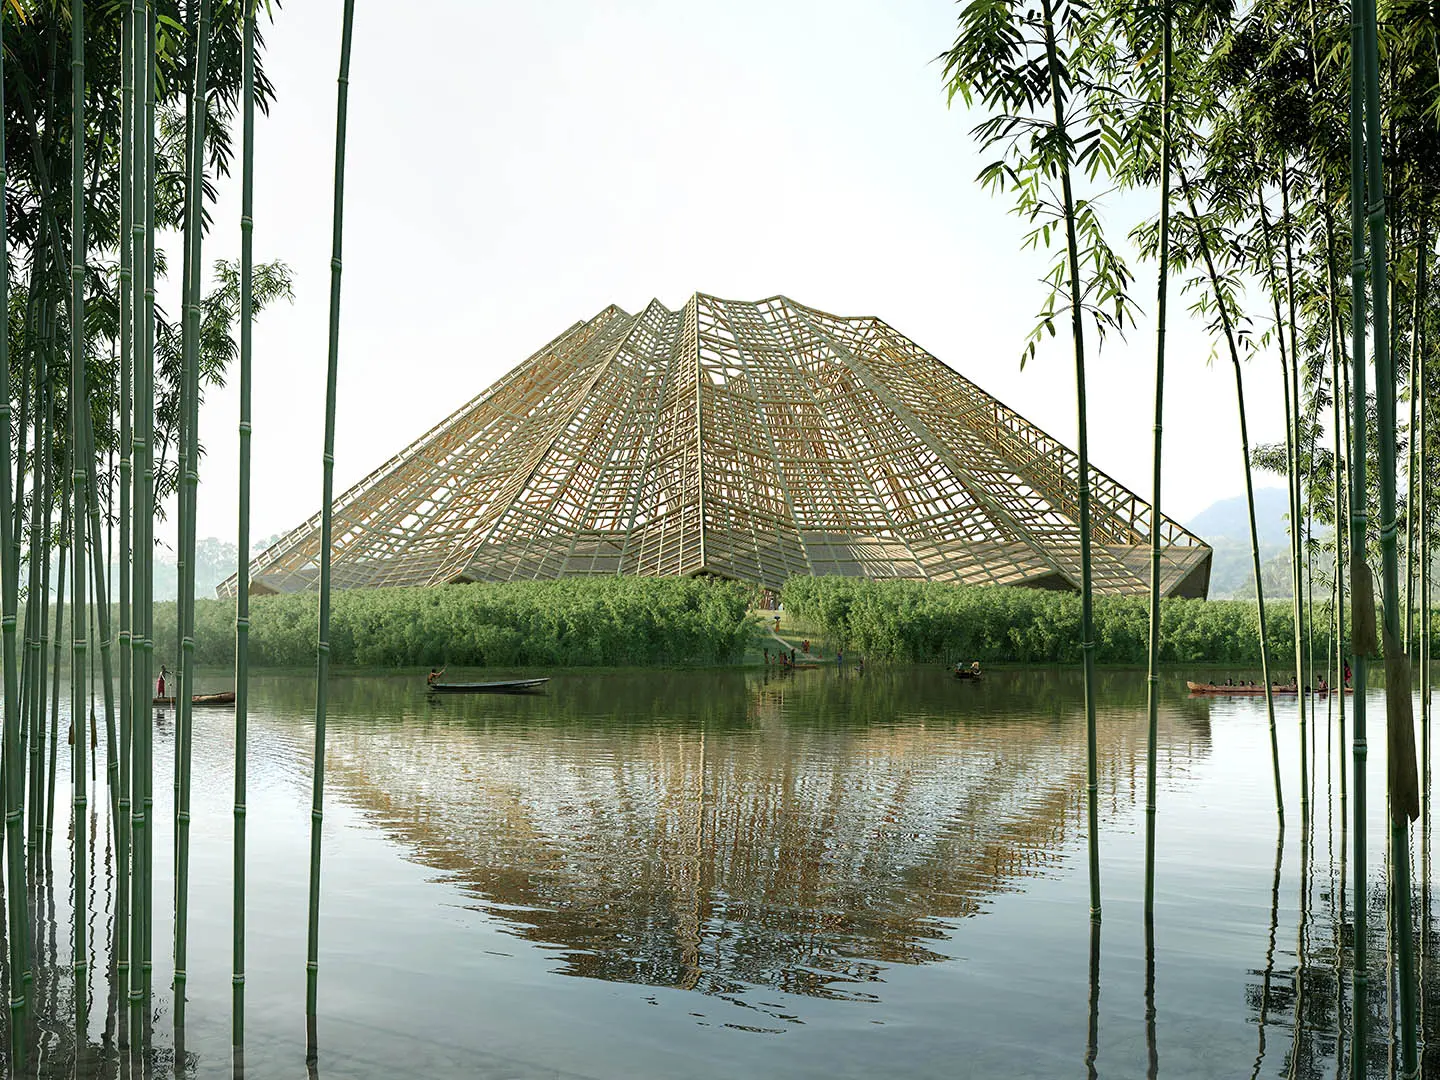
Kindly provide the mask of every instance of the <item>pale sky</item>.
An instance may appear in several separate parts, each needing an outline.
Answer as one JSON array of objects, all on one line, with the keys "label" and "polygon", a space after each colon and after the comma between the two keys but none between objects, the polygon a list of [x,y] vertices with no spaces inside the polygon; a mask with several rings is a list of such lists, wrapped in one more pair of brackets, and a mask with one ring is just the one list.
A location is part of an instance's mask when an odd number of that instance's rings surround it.
[{"label": "pale sky", "polygon": [[[1073,358],[1063,332],[1022,372],[1017,358],[1040,303],[1044,259],[1019,248],[1024,225],[974,182],[983,160],[969,133],[977,117],[947,107],[935,56],[951,43],[958,7],[948,0],[729,0],[724,4],[559,0],[522,4],[469,0],[418,0],[403,10],[357,4],[351,75],[336,463],[337,495],[568,326],[613,302],[636,313],[654,296],[673,309],[696,290],[747,301],[779,293],[839,315],[877,315],[1072,448],[1076,431]],[[256,136],[255,257],[285,259],[295,272],[297,302],[262,314],[255,333],[253,538],[294,527],[319,506],[326,358],[334,114],[341,2],[307,0],[277,8],[264,60],[278,98]],[[1211,343],[1177,297],[1171,305],[1164,511],[1182,520],[1243,488],[1233,374],[1228,361],[1210,365]],[[1150,499],[1155,268],[1138,263],[1136,293],[1147,311],[1138,328],[1089,357],[1092,463]],[[235,538],[238,400],[233,383],[205,402],[198,535]],[[1278,364],[1266,357],[1246,370],[1251,439],[1283,438]],[[223,185],[204,261],[238,255],[239,163]],[[1137,201],[1110,214],[1117,238],[1147,205]]]}]

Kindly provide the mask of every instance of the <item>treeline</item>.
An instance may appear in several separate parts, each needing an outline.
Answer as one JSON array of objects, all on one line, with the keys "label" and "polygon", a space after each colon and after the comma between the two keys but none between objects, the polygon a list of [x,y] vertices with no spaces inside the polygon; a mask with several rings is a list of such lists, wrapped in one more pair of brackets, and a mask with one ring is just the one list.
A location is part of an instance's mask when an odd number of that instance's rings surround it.
[{"label": "treeline", "polygon": [[[740,658],[753,632],[748,610],[754,589],[737,583],[683,578],[607,577],[551,581],[340,591],[332,596],[330,656],[334,664],[379,667],[450,665],[457,667],[612,666],[651,664],[717,664]],[[250,657],[252,666],[304,666],[314,664],[318,631],[316,598],[312,593],[253,598],[251,606]],[[224,667],[234,662],[235,606],[232,600],[196,600],[196,663]],[[173,668],[176,648],[175,604],[155,605],[156,655]]]},{"label": "treeline", "polygon": [[[874,660],[921,662],[956,659],[1026,663],[1073,663],[1081,661],[1080,600],[1079,594],[1012,587],[969,587],[913,581],[879,581],[842,577],[797,577],[789,580],[781,593],[785,611],[848,650]],[[1255,666],[1259,658],[1259,635],[1254,602],[1173,599],[1162,602],[1161,661]],[[1145,664],[1148,645],[1148,600],[1144,597],[1097,597],[1094,604],[1097,662],[1109,664]],[[1289,602],[1267,605],[1267,635],[1270,655],[1279,672],[1294,654],[1294,622]],[[1317,665],[1329,654],[1328,615],[1322,610],[1314,612],[1312,639]]]}]

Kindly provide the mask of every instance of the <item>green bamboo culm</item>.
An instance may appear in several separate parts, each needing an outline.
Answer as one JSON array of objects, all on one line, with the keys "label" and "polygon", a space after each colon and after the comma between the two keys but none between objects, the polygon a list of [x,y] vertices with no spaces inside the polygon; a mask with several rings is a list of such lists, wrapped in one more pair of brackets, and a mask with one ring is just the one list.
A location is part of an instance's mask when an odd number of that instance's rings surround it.
[{"label": "green bamboo culm", "polygon": [[[1299,348],[1296,313],[1296,293],[1292,251],[1288,169],[1282,159],[1281,180],[1283,238],[1286,267],[1286,292],[1290,333],[1290,347],[1287,359],[1283,344],[1284,335],[1277,325],[1277,336],[1282,342],[1281,354],[1287,382],[1285,397],[1290,406],[1287,422],[1287,442],[1289,449],[1287,461],[1292,572],[1292,615],[1296,629],[1294,654],[1296,687],[1304,688],[1309,682],[1304,645],[1306,620],[1304,589],[1302,482],[1300,467],[1302,436],[1301,420],[1302,410],[1299,376]],[[1308,761],[1307,713],[1310,697],[1306,692],[1296,694],[1300,745],[1300,794],[1302,842],[1307,834],[1310,815]]]},{"label": "green bamboo culm", "polygon": [[40,493],[40,513],[31,512],[31,545],[32,595],[42,599],[34,606],[37,638],[31,674],[32,682],[29,719],[30,731],[30,859],[37,878],[43,871],[42,844],[44,836],[45,777],[43,768],[45,748],[45,681],[49,650],[47,607],[50,593],[50,568],[51,504],[53,496],[53,456],[50,451],[53,422],[53,394],[49,385],[46,349],[36,349],[37,409],[42,410],[36,428],[35,464],[39,474],[36,490]]},{"label": "green bamboo culm", "polygon": [[[1380,534],[1384,607],[1384,647],[1389,675],[1401,643],[1396,494],[1396,411],[1397,383],[1391,350],[1389,312],[1386,219],[1382,147],[1378,28],[1375,0],[1361,0],[1365,97],[1366,162],[1370,268],[1376,382],[1378,455],[1380,475]],[[1414,736],[1409,704],[1411,689],[1407,657],[1400,666],[1406,675],[1402,686],[1387,678],[1388,789],[1391,811],[1391,862],[1393,878],[1390,889],[1396,933],[1401,1069],[1402,1080],[1417,1078],[1419,1069],[1409,851],[1409,819],[1418,812],[1418,802],[1406,795],[1419,787],[1414,777]],[[1402,695],[1405,707],[1397,709],[1395,698]],[[1408,759],[1401,754],[1401,747],[1408,747]]]},{"label": "green bamboo culm", "polygon": [[1157,764],[1162,553],[1161,522],[1163,402],[1168,296],[1172,114],[1171,100],[1173,51],[1171,6],[1168,1],[1162,5],[1161,159],[1157,302],[1156,364],[1152,462],[1150,617],[1148,650],[1146,834],[1144,910],[1148,927],[1152,933],[1155,874]]},{"label": "green bamboo culm", "polygon": [[[17,1072],[26,1063],[25,1016],[28,995],[23,976],[28,969],[29,918],[22,811],[24,792],[24,775],[21,754],[19,694],[16,652],[16,630],[18,595],[18,554],[14,544],[13,491],[8,463],[0,467],[0,634],[3,638],[4,750],[4,784],[10,1048],[11,1059]],[[8,326],[0,336],[0,446],[8,450],[11,444],[11,388]],[[6,207],[0,198],[0,311],[9,312],[9,269]],[[0,116],[4,116],[3,31],[8,12],[0,16]],[[0,192],[7,190],[4,133],[0,129]]]},{"label": "green bamboo culm", "polygon": [[1420,526],[1418,507],[1421,496],[1420,478],[1417,472],[1420,439],[1419,402],[1420,371],[1422,364],[1423,321],[1427,296],[1427,261],[1430,245],[1427,223],[1422,218],[1416,249],[1417,270],[1412,312],[1409,370],[1409,413],[1406,479],[1407,483],[1407,522],[1406,537],[1403,634],[1403,646],[1407,656],[1411,655],[1415,637],[1415,589],[1418,577],[1417,554],[1417,536]]},{"label": "green bamboo culm", "polygon": [[232,1039],[237,1069],[243,1070],[245,959],[245,901],[247,767],[250,505],[252,343],[251,324],[253,260],[254,74],[255,0],[246,0],[243,31],[242,113],[243,117],[240,294],[240,382],[238,530],[235,706],[235,784],[233,861],[233,922]]},{"label": "green bamboo culm", "polygon": [[[61,671],[60,656],[63,650],[62,625],[65,607],[66,574],[71,542],[70,515],[71,503],[69,477],[61,472],[61,507],[60,538],[61,546],[57,571],[57,592],[53,638],[55,655],[52,673],[48,775],[46,790],[44,857],[48,876],[52,868],[56,784],[58,767],[60,680]],[[68,453],[64,459],[68,468]]]},{"label": "green bamboo culm", "polygon": [[116,863],[114,942],[118,1006],[117,1017],[119,1044],[123,1049],[129,1042],[128,1004],[130,977],[129,931],[131,822],[130,771],[132,728],[130,563],[132,434],[131,427],[132,359],[137,328],[131,319],[134,309],[134,268],[142,240],[134,228],[135,216],[134,178],[135,156],[133,129],[138,122],[135,95],[137,84],[133,7],[126,7],[122,20],[122,99],[120,201],[120,305],[118,313],[120,345],[119,563],[119,737],[117,815],[115,819]]},{"label": "green bamboo culm", "polygon": [[[1268,642],[1259,544],[1242,367],[1233,324],[1220,287],[1218,274],[1206,232],[1203,227],[1198,229],[1201,253],[1216,299],[1220,318],[1235,376],[1237,404],[1251,546],[1252,566],[1255,582],[1260,665],[1266,706],[1272,755],[1272,768],[1278,825],[1284,828],[1284,810],[1273,690],[1269,673]],[[1184,166],[1178,170],[1182,190],[1192,219],[1199,223],[1199,214]]]},{"label": "green bamboo culm", "polygon": [[[1365,557],[1367,522],[1367,452],[1365,340],[1366,315],[1363,126],[1362,82],[1365,51],[1361,25],[1363,0],[1352,0],[1350,95],[1351,337],[1354,422],[1351,433],[1350,553],[1352,562],[1362,563]],[[1361,600],[1352,588],[1352,666],[1355,691],[1352,714],[1353,766],[1353,906],[1355,923],[1352,950],[1352,1002],[1368,1001],[1368,930],[1366,816],[1367,711],[1365,698],[1367,656],[1354,646],[1354,634],[1364,615],[1359,609]],[[1368,1058],[1368,1011],[1364,1008],[1352,1008],[1351,1062],[1353,1080],[1365,1080],[1365,1065]]]},{"label": "green bamboo culm", "polygon": [[135,129],[136,202],[143,207],[144,289],[137,299],[135,461],[133,513],[135,520],[133,598],[134,639],[132,646],[134,705],[132,807],[131,1020],[136,1046],[147,1036],[146,1023],[152,993],[153,903],[153,710],[151,706],[154,644],[153,629],[154,465],[153,461],[156,244],[155,239],[155,149],[157,22],[154,7],[135,0],[137,63],[145,93],[145,114]]},{"label": "green bamboo culm", "polygon": [[176,731],[178,794],[175,812],[176,843],[174,957],[174,1015],[177,1031],[184,1026],[187,969],[190,801],[194,661],[195,515],[198,480],[198,424],[202,217],[204,152],[206,125],[211,17],[211,0],[201,0],[196,28],[196,59],[185,226],[189,276],[183,334],[184,407],[188,416],[182,480],[186,495],[180,507],[183,564],[179,568],[179,609],[181,617],[180,675],[176,699]]},{"label": "green bamboo culm", "polygon": [[87,624],[85,531],[87,523],[84,412],[89,407],[86,374],[84,283],[86,246],[84,197],[85,67],[84,29],[85,15],[84,0],[71,0],[72,99],[71,136],[71,287],[69,313],[71,374],[69,408],[72,513],[71,550],[73,603],[71,687],[73,851],[72,884],[74,903],[73,949],[75,1042],[77,1061],[87,1041],[88,1013],[88,873],[85,826],[88,802],[85,764],[86,735],[84,723],[86,714]]},{"label": "green bamboo culm", "polygon": [[1066,230],[1071,318],[1075,362],[1078,428],[1077,445],[1078,469],[1077,486],[1081,568],[1081,642],[1087,734],[1087,821],[1091,919],[1101,918],[1095,678],[1088,443],[1088,433],[1082,295],[1074,199],[1072,191],[1065,108],[1066,96],[1061,80],[1052,0],[1042,0],[1043,26],[1056,133],[1061,148],[1059,165]]},{"label": "green bamboo culm", "polygon": [[318,624],[316,721],[313,769],[307,950],[307,1062],[318,1058],[317,1007],[319,909],[324,783],[325,731],[329,653],[329,626],[331,579],[331,546],[334,448],[342,261],[345,142],[348,91],[354,0],[345,0],[337,96],[333,221],[325,428],[324,432]]}]

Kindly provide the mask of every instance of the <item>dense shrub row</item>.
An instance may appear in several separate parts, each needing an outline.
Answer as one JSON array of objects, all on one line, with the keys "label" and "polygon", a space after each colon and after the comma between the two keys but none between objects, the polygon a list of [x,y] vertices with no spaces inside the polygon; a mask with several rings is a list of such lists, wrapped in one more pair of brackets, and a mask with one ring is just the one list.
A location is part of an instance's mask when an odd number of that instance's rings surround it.
[{"label": "dense shrub row", "polygon": [[[577,666],[728,662],[742,655],[753,631],[748,611],[753,589],[736,583],[679,578],[603,577],[552,581],[344,591],[332,594],[331,651],[333,663],[369,666]],[[314,662],[318,625],[315,594],[258,597],[251,604],[250,656],[256,666],[303,666]],[[196,611],[196,663],[226,666],[234,661],[234,601],[199,600]],[[156,653],[173,666],[176,630],[174,604],[156,605]]]},{"label": "dense shrub row", "polygon": [[[799,577],[788,580],[781,595],[784,608],[845,648],[876,659],[919,662],[961,658],[997,662],[1067,663],[1080,661],[1080,601],[1079,594],[1010,587],[968,587],[912,581],[877,581],[840,577]],[[1251,665],[1259,662],[1258,622],[1253,602],[1172,599],[1162,604],[1161,644],[1164,661]],[[1095,603],[1097,661],[1112,664],[1143,664],[1147,659],[1149,617],[1146,597],[1098,597]],[[1279,670],[1293,669],[1294,621],[1289,602],[1266,605],[1270,657]],[[1328,648],[1328,612],[1320,612],[1321,625],[1312,628],[1317,656]]]}]

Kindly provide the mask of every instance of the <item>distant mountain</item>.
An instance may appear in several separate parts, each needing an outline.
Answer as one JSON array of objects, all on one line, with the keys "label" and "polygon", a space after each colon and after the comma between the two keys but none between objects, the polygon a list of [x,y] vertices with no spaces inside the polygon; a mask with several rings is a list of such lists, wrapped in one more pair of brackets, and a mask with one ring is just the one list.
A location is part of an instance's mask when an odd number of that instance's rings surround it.
[{"label": "distant mountain", "polygon": [[[1252,599],[1254,594],[1254,577],[1247,508],[1243,495],[1216,502],[1186,523],[1185,527],[1211,545],[1214,550],[1209,595],[1213,599],[1239,598]],[[1288,526],[1289,526],[1287,489],[1270,487],[1255,490],[1257,531],[1259,535],[1263,579],[1267,598],[1279,599],[1291,597],[1292,589]],[[1315,538],[1329,537],[1330,526],[1317,524],[1313,527]]]},{"label": "distant mountain", "polygon": [[[1216,547],[1226,540],[1242,542],[1248,547],[1250,538],[1246,498],[1242,495],[1218,501],[1184,524],[1189,530]],[[1262,549],[1277,545],[1288,548],[1288,495],[1286,489],[1271,487],[1255,489],[1257,528]]]}]

